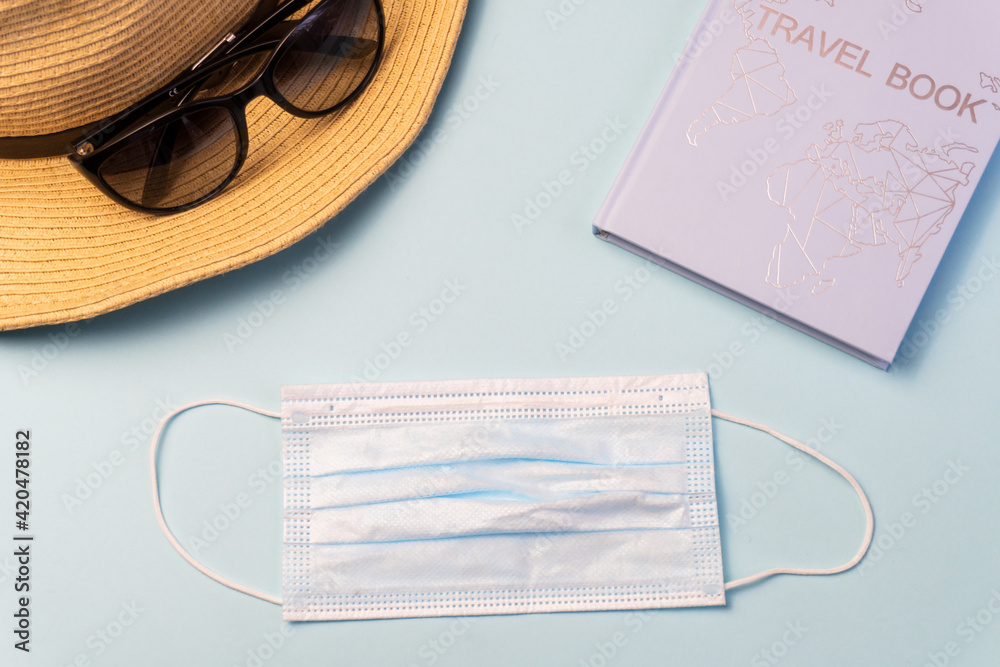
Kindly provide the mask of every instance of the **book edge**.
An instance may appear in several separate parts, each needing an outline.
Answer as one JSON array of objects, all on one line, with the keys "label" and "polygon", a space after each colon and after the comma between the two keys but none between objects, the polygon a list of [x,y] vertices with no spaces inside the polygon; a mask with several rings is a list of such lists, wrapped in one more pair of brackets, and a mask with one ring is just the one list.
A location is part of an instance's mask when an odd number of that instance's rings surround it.
[{"label": "book edge", "polygon": [[884,359],[875,354],[867,352],[842,340],[768,307],[756,300],[710,279],[701,274],[686,268],[610,232],[593,225],[593,233],[599,238],[650,261],[694,282],[710,289],[732,300],[831,346],[883,371],[888,371],[893,359]]}]

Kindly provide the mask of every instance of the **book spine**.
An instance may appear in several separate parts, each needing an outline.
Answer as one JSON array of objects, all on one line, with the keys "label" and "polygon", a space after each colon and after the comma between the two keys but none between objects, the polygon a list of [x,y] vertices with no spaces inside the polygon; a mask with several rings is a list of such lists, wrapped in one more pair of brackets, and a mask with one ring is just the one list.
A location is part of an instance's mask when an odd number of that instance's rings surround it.
[{"label": "book spine", "polygon": [[606,224],[622,190],[632,176],[633,171],[643,162],[645,149],[649,144],[647,137],[660,119],[666,117],[675,99],[675,92],[687,83],[688,70],[702,48],[698,43],[698,39],[704,34],[708,34],[708,26],[714,20],[727,8],[731,8],[734,0],[710,0],[679,57],[665,86],[646,121],[622,168],[615,180],[597,215],[593,224],[595,235],[607,229]]}]

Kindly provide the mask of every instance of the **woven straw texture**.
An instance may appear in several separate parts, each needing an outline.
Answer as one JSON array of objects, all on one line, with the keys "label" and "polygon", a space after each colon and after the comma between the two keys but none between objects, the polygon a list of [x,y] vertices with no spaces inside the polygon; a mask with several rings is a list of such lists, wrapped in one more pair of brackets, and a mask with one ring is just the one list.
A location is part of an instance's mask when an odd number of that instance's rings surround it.
[{"label": "woven straw texture", "polygon": [[[360,98],[336,115],[316,120],[297,119],[263,98],[247,108],[251,151],[241,174],[222,195],[193,210],[170,216],[154,216],[123,209],[95,189],[63,157],[32,160],[0,160],[0,330],[74,321],[108,312],[196,281],[236,269],[280,251],[321,227],[375,180],[410,146],[428,119],[449,66],[465,12],[466,0],[384,0],[387,29],[385,58],[373,82]],[[205,16],[226,15],[226,27],[238,24],[256,2],[201,0],[161,3],[91,0],[71,5],[63,0],[5,0],[0,31],[0,90],[17,90],[0,108],[0,136],[52,132],[103,117],[125,106],[173,75],[214,44],[227,29],[207,30]],[[71,42],[97,60],[106,56],[127,69],[166,71],[162,76],[123,75],[144,90],[136,95],[105,76],[109,64],[79,66],[73,49],[61,49],[62,56],[50,58],[42,36],[28,28],[37,7],[60,7],[61,19],[47,21],[49,42]],[[170,6],[169,17],[159,16],[153,29],[145,19],[139,32],[175,46],[175,52],[139,66],[134,60],[149,52],[143,38],[135,45],[131,27],[116,32],[127,16],[163,14],[163,9],[145,9],[145,5]],[[102,80],[98,113],[80,106],[63,119],[48,112],[80,97],[79,81],[89,81],[87,94],[97,95]],[[29,51],[11,55],[9,39],[18,34],[28,35]],[[189,12],[202,18],[193,22],[177,22]]]},{"label": "woven straw texture", "polygon": [[256,0],[177,0],[169,1],[129,0],[1,0],[0,5],[0,113],[0,136],[20,136],[46,134],[76,127],[105,118],[159,87],[219,41],[233,27],[242,24],[256,5]]}]

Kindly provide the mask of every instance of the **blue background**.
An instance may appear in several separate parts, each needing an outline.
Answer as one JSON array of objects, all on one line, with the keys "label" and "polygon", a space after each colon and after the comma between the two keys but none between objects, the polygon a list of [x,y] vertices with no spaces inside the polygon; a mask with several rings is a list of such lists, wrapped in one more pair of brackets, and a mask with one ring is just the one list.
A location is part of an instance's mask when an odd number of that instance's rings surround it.
[{"label": "blue background", "polygon": [[[318,234],[263,262],[84,323],[72,338],[62,325],[0,335],[0,466],[12,467],[15,429],[31,428],[33,444],[33,651],[28,657],[12,649],[12,558],[0,547],[1,663],[15,665],[469,665],[994,665],[1000,646],[1000,599],[996,409],[1000,281],[976,277],[1000,250],[996,166],[989,168],[908,335],[907,355],[886,374],[702,288],[592,238],[591,222],[703,9],[703,3],[672,1],[561,2],[574,11],[553,25],[557,0],[472,1],[451,73],[420,146]],[[169,547],[153,520],[148,469],[150,434],[164,407],[220,395],[278,409],[280,385],[350,381],[381,360],[377,380],[620,375],[712,371],[713,405],[819,445],[860,479],[877,511],[876,546],[857,570],[831,578],[782,577],[731,593],[726,608],[476,618],[469,624],[441,619],[283,625],[278,607],[232,592],[195,572]],[[281,484],[267,473],[281,466],[278,423],[228,408],[204,408],[174,421],[162,456],[161,477],[166,516],[182,542],[201,537],[200,559],[229,577],[280,595],[281,557]],[[829,567],[850,559],[863,535],[863,514],[848,484],[817,464],[801,465],[774,439],[716,421],[716,448],[725,568],[730,580],[773,566]],[[517,229],[511,219],[565,169],[574,179],[530,225]],[[608,299],[617,311],[572,355],[559,348]],[[434,302],[449,280],[462,285],[461,297],[426,327],[413,315]],[[626,126],[598,158],[580,162],[578,150],[600,136],[608,121]],[[204,530],[242,493],[250,500],[226,530],[214,535]],[[1,506],[13,524],[13,472],[0,474]],[[382,347],[405,332],[413,342],[386,365]],[[920,329],[943,309],[947,324]],[[726,356],[733,343],[743,344],[742,357]],[[623,290],[626,276],[641,287]]]}]

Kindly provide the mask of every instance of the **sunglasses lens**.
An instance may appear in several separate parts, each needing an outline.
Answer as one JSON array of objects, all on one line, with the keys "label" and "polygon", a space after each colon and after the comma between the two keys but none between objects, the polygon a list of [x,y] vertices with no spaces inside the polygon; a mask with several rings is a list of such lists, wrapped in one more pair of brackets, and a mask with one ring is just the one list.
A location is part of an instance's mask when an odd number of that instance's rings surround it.
[{"label": "sunglasses lens", "polygon": [[129,142],[103,162],[97,174],[107,185],[128,201],[148,209],[169,209],[190,204],[215,191],[226,182],[235,169],[239,154],[240,139],[235,121],[230,111],[222,107],[210,107],[188,113]]},{"label": "sunglasses lens", "polygon": [[288,48],[275,63],[273,77],[276,89],[291,104],[302,111],[319,113],[331,110],[361,88],[366,78],[376,65],[380,35],[378,14],[374,0],[325,0],[303,19],[290,36]]}]

